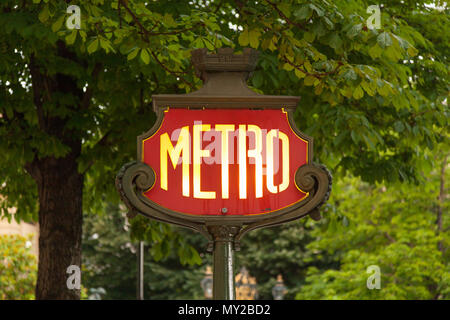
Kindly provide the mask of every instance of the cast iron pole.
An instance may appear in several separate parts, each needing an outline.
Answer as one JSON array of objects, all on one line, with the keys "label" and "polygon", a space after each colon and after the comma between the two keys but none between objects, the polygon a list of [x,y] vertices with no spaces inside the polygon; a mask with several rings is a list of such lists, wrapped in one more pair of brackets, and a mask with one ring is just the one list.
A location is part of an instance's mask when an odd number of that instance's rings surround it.
[{"label": "cast iron pole", "polygon": [[235,237],[239,230],[239,227],[223,225],[219,225],[215,226],[210,226],[208,229],[213,238],[213,300],[234,300],[235,298],[234,263]]},{"label": "cast iron pole", "polygon": [[144,242],[140,241],[138,245],[137,256],[137,299],[140,300],[144,300]]}]

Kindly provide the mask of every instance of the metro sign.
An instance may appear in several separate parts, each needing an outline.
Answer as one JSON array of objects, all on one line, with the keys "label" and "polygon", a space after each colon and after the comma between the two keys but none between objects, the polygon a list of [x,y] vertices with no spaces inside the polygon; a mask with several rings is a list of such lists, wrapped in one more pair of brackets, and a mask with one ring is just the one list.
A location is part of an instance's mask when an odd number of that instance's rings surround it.
[{"label": "metro sign", "polygon": [[168,108],[164,111],[163,120],[149,132],[138,138],[138,143],[141,147],[141,161],[153,169],[155,176],[154,184],[144,192],[145,197],[155,204],[173,212],[192,215],[231,216],[267,214],[293,205],[308,197],[308,192],[303,191],[295,184],[295,172],[301,166],[309,162],[311,139],[292,128],[286,111],[282,108],[266,110],[250,109],[208,109],[204,110],[174,109]]},{"label": "metro sign", "polygon": [[257,64],[258,51],[247,48],[235,54],[232,48],[219,48],[213,53],[208,53],[206,49],[196,49],[191,52],[191,60],[196,74],[203,82],[203,87],[196,91],[185,94],[160,94],[152,95],[153,108],[157,116],[156,122],[150,130],[137,138],[137,160],[124,165],[117,174],[115,183],[120,196],[129,210],[128,217],[132,218],[138,213],[151,219],[189,228],[203,234],[208,240],[208,251],[213,252],[213,299],[233,300],[235,296],[233,262],[233,252],[239,250],[240,240],[246,233],[259,228],[278,225],[307,216],[316,220],[320,219],[319,207],[327,201],[331,191],[331,176],[328,170],[322,165],[312,163],[313,156],[312,139],[299,131],[294,120],[294,113],[300,101],[299,96],[264,95],[251,90],[247,85],[247,81]]},{"label": "metro sign", "polygon": [[190,228],[199,232],[217,245],[222,241],[233,242],[236,247],[244,234],[254,229],[285,223],[308,215],[316,219],[320,218],[318,208],[327,200],[331,190],[331,176],[325,167],[312,163],[313,155],[312,139],[298,130],[293,116],[300,102],[300,96],[265,95],[256,93],[247,86],[247,81],[257,62],[258,51],[248,48],[236,55],[231,48],[219,48],[216,53],[209,53],[204,49],[192,50],[192,62],[197,76],[203,80],[203,87],[196,91],[185,94],[157,94],[152,96],[153,108],[157,116],[156,122],[150,130],[137,138],[137,161],[123,165],[116,178],[116,186],[122,199],[129,209],[131,218],[138,213],[152,219]]}]

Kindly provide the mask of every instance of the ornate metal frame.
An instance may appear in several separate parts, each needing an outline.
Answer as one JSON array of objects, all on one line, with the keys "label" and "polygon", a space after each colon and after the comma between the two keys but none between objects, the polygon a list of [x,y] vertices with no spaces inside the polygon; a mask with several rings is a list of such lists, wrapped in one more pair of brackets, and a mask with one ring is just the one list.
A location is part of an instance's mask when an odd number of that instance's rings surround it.
[{"label": "ornate metal frame", "polygon": [[[199,232],[206,236],[211,242],[223,237],[230,238],[228,241],[234,242],[234,249],[239,250],[239,240],[245,233],[258,228],[277,225],[309,215],[316,220],[320,219],[319,207],[328,200],[331,190],[332,179],[330,173],[324,166],[313,163],[313,139],[298,130],[294,120],[294,111],[300,98],[291,96],[269,96],[258,94],[247,87],[246,82],[257,61],[257,51],[245,48],[242,55],[233,55],[233,49],[218,49],[218,54],[207,54],[206,49],[200,49],[192,51],[192,61],[196,69],[197,75],[201,77],[204,82],[204,87],[190,94],[174,95],[169,94],[152,96],[154,110],[157,114],[157,121],[151,129],[137,138],[138,148],[138,160],[124,165],[118,173],[116,179],[116,187],[122,199],[129,209],[130,217],[141,214],[149,218],[189,228]],[[168,107],[172,108],[207,109],[263,109],[284,108],[287,112],[289,124],[296,134],[308,142],[308,163],[298,168],[295,175],[295,182],[298,188],[309,193],[308,197],[289,207],[259,215],[237,216],[227,216],[185,215],[162,207],[146,198],[143,193],[155,184],[155,175],[153,169],[141,161],[142,157],[142,141],[158,130],[164,118],[164,111]]]}]

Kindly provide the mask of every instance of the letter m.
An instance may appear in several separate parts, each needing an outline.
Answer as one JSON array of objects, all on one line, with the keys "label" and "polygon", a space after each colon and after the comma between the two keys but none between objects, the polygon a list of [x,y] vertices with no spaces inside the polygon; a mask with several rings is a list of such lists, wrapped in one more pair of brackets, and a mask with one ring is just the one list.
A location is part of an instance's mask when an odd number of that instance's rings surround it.
[{"label": "letter m", "polygon": [[223,307],[222,314],[233,314],[233,305],[229,305],[227,309],[227,306],[225,305],[221,306]]},{"label": "letter m", "polygon": [[161,177],[160,179],[161,189],[168,191],[168,159],[167,155],[169,155],[174,170],[175,170],[181,155],[182,159],[182,192],[183,196],[189,197],[189,164],[190,160],[189,139],[189,127],[186,126],[181,129],[175,148],[173,145],[168,134],[166,132],[160,136],[160,173]]}]

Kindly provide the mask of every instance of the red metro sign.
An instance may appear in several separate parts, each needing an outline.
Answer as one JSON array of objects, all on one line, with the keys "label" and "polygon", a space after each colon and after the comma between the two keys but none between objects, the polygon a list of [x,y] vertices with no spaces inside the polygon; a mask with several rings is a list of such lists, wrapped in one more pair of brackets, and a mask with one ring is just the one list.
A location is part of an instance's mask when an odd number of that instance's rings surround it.
[{"label": "red metro sign", "polygon": [[232,48],[220,48],[214,53],[209,53],[204,49],[193,50],[191,58],[196,74],[203,82],[203,88],[187,94],[158,94],[151,97],[157,120],[153,127],[137,138],[137,161],[125,164],[117,174],[116,187],[123,201],[129,209],[129,218],[139,214],[155,220],[189,228],[201,233],[209,240],[208,250],[213,252],[213,285],[214,299],[234,299],[233,251],[239,249],[239,243],[244,234],[254,229],[282,224],[308,215],[314,219],[320,219],[319,208],[328,198],[331,191],[331,175],[324,166],[312,163],[313,156],[312,139],[299,131],[294,120],[294,114],[300,100],[297,96],[281,96],[259,94],[250,89],[246,83],[257,64],[258,51],[248,48],[243,49],[241,53],[235,54]]},{"label": "red metro sign", "polygon": [[259,94],[250,89],[246,83],[257,62],[257,51],[245,48],[241,54],[235,54],[231,48],[220,48],[216,53],[208,54],[205,49],[192,50],[192,62],[197,74],[204,82],[203,87],[196,91],[186,94],[159,94],[151,96],[157,119],[153,127],[137,139],[137,161],[124,165],[116,176],[116,186],[122,199],[130,210],[130,216],[140,213],[149,218],[190,228],[202,233],[212,241],[230,236],[236,245],[244,234],[253,229],[280,224],[309,215],[315,219],[320,218],[318,209],[328,198],[331,188],[331,176],[323,166],[312,163],[313,156],[312,139],[299,131],[294,120],[294,113],[300,100],[298,96],[280,96]]},{"label": "red metro sign", "polygon": [[164,119],[154,130],[140,137],[142,162],[154,169],[155,180],[150,189],[143,192],[146,198],[161,207],[179,213],[193,215],[217,215],[224,216],[257,215],[265,214],[289,207],[308,197],[308,193],[295,184],[295,170],[309,162],[311,139],[291,127],[287,112],[282,109],[259,110],[243,109],[218,109],[196,110],[167,108],[164,112]]}]

